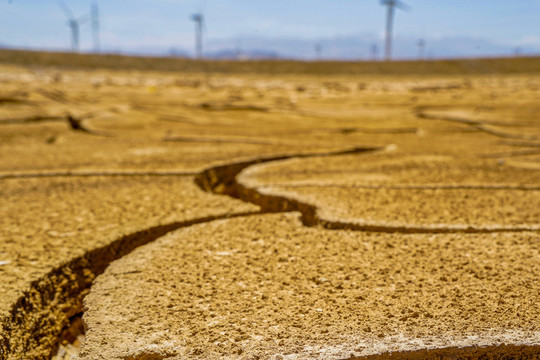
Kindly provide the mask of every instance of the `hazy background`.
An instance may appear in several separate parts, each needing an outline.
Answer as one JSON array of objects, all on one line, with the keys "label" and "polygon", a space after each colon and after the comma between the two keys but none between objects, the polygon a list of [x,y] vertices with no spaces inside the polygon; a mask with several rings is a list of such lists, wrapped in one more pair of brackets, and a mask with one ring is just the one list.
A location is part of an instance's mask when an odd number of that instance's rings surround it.
[{"label": "hazy background", "polygon": [[[322,49],[321,57],[325,59],[372,59],[370,48],[376,43],[378,54],[382,58],[386,8],[377,0],[207,0],[100,0],[99,4],[101,28],[101,51],[131,54],[194,56],[194,24],[190,19],[190,14],[203,10],[206,20],[204,56],[217,57],[280,57],[304,59],[316,59],[315,45],[319,43]],[[395,41],[394,58],[416,58],[418,53],[417,42],[420,37],[426,41],[425,55],[429,58],[496,56],[513,56],[517,50],[522,55],[540,54],[540,0],[407,0],[410,11],[397,11],[394,29]],[[57,2],[49,0],[0,0],[0,47],[70,51],[70,34],[66,19]],[[64,0],[76,16],[90,12],[90,0]],[[81,52],[92,51],[91,26],[87,23],[81,27]]]}]

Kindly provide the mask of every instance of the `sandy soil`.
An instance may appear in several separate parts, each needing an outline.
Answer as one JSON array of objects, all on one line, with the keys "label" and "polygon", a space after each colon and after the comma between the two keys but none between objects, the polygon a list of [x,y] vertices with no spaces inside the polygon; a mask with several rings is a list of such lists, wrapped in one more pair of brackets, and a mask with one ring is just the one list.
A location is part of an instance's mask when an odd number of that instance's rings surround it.
[{"label": "sandy soil", "polygon": [[[63,340],[61,333],[82,309],[82,300],[89,291],[84,318],[87,339],[83,354],[87,359],[159,359],[165,356],[204,358],[250,358],[343,358],[387,351],[469,345],[525,344],[533,357],[540,341],[537,305],[539,298],[538,248],[540,129],[538,118],[539,75],[389,76],[211,74],[102,70],[66,70],[2,65],[0,72],[0,330],[0,359],[47,359]],[[265,213],[286,210],[302,210],[301,223],[295,214],[244,216],[261,210]],[[331,153],[358,147],[375,151],[338,156]],[[356,223],[378,224],[379,234],[352,225]],[[447,234],[420,234],[421,229],[436,226]],[[223,164],[221,172],[205,172],[205,181],[199,181],[203,170]],[[464,227],[483,230],[477,234],[463,234]],[[418,228],[409,235],[405,228],[410,225]],[[283,160],[256,163],[274,157]]]},{"label": "sandy soil", "polygon": [[538,301],[539,238],[537,233],[482,235],[410,235],[321,230],[306,228],[298,220],[296,214],[259,216],[217,221],[178,231],[150,244],[115,262],[98,278],[85,302],[85,321],[89,329],[81,359],[110,359],[142,358],[202,359],[344,359],[353,355],[368,355],[384,351],[411,350],[452,346],[485,345],[502,342],[515,343],[535,343],[540,335]]}]

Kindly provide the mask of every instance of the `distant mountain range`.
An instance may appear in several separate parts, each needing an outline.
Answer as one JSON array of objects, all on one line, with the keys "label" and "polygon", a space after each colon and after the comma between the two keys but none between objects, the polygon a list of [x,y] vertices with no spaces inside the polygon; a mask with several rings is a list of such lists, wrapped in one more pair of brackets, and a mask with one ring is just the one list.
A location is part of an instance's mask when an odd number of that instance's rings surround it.
[{"label": "distant mountain range", "polygon": [[[208,39],[204,45],[204,53],[206,58],[221,59],[274,59],[281,58],[305,60],[321,59],[326,60],[366,60],[381,59],[383,55],[383,39],[375,35],[366,34],[354,36],[342,36],[317,40],[309,39],[286,38],[242,37],[227,39]],[[517,55],[540,55],[540,44],[520,47],[503,44],[484,39],[468,37],[452,37],[430,38],[423,39],[426,43],[421,55],[418,46],[418,38],[404,36],[395,38],[393,58],[398,59],[416,59],[421,56],[426,59],[481,57],[503,57]],[[188,57],[193,57],[193,49],[174,47],[167,48],[156,46],[142,46],[134,48],[103,47],[103,52],[136,55]]]},{"label": "distant mountain range", "polygon": [[[346,36],[316,40],[277,38],[245,38],[214,40],[209,40],[206,46],[208,57],[220,57],[224,54],[259,58],[266,53],[270,57],[278,57],[308,60],[317,58],[328,59],[359,60],[357,59],[369,60],[383,57],[383,39],[372,35],[364,35],[360,36]],[[511,56],[517,53],[530,55],[540,53],[540,47],[524,47],[518,48],[503,44],[494,43],[488,40],[463,37],[453,37],[425,39],[425,47],[421,53],[417,43],[419,39],[410,37],[397,37],[394,41],[394,58],[403,59],[415,59],[421,56],[425,58],[445,58],[499,56]]]}]

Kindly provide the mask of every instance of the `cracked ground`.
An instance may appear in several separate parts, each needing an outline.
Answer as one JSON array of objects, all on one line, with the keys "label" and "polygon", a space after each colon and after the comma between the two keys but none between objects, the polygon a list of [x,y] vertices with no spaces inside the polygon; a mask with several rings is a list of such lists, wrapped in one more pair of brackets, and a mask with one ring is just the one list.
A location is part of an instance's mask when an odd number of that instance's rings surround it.
[{"label": "cracked ground", "polygon": [[377,359],[395,358],[537,359],[540,354],[540,122],[540,76],[536,74],[461,75],[334,75],[210,74],[106,70],[69,70],[1,65],[0,76],[0,359],[116,359],[121,360],[194,359]]}]

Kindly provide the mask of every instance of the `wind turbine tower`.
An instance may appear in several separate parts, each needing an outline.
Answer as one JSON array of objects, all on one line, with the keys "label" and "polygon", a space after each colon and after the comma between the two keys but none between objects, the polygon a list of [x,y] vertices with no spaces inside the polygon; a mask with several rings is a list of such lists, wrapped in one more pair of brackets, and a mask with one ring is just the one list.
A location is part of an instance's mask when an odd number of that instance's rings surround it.
[{"label": "wind turbine tower", "polygon": [[68,20],[68,25],[71,31],[71,38],[72,52],[79,52],[79,30],[81,24],[87,21],[87,17],[85,16],[78,18],[75,17],[67,5],[62,1],[60,1],[59,4],[60,7],[65,14]]},{"label": "wind turbine tower", "polygon": [[94,51],[98,53],[100,50],[99,25],[100,27],[99,18],[99,13],[98,2],[96,1],[92,1],[91,10],[91,17],[92,31],[94,47]]},{"label": "wind turbine tower", "polygon": [[407,5],[398,0],[381,0],[381,3],[387,7],[386,33],[385,35],[386,39],[385,44],[385,59],[390,62],[392,55],[392,33],[394,16],[395,8],[398,8],[404,10],[408,10],[409,8]]},{"label": "wind turbine tower", "polygon": [[322,56],[322,45],[319,43],[318,42],[315,46],[316,59],[319,60],[321,60]]},{"label": "wind turbine tower", "polygon": [[417,43],[418,49],[418,58],[421,60],[423,60],[425,56],[425,48],[426,44],[425,40],[421,39],[419,39]]},{"label": "wind turbine tower", "polygon": [[195,22],[195,31],[196,53],[196,58],[198,59],[202,59],[203,55],[203,34],[204,20],[204,16],[202,12],[198,12],[200,13],[194,14],[191,16],[191,20]]},{"label": "wind turbine tower", "polygon": [[376,61],[378,57],[378,45],[375,43],[370,46],[371,61]]}]

